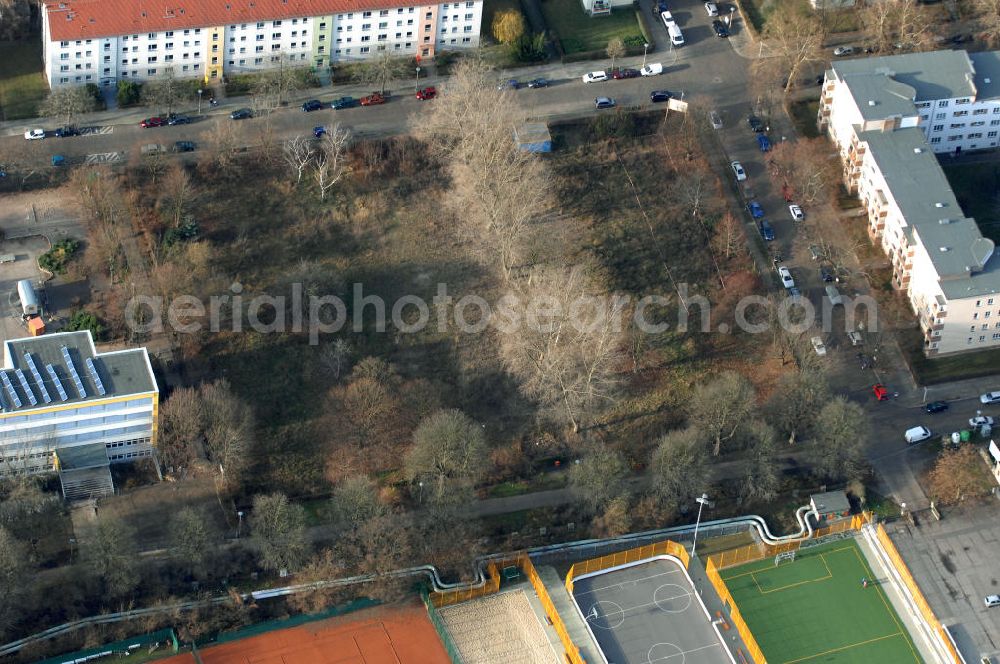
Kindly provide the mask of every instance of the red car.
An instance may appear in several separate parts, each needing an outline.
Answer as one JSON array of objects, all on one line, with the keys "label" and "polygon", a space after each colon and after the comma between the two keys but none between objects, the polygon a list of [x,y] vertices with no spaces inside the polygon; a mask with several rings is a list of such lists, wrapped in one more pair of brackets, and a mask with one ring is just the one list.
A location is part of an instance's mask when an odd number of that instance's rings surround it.
[{"label": "red car", "polygon": [[421,89],[416,92],[416,99],[421,100],[426,100],[433,99],[436,95],[436,87],[430,86],[425,88]]},{"label": "red car", "polygon": [[368,106],[382,104],[386,103],[386,96],[379,92],[374,92],[370,95],[365,97],[360,98],[360,104],[363,106]]},{"label": "red car", "polygon": [[634,78],[641,76],[639,70],[628,68],[620,68],[613,71],[612,78],[616,80]]},{"label": "red car", "polygon": [[875,396],[878,401],[889,400],[889,394],[886,388],[881,384],[875,384],[872,389]]},{"label": "red car", "polygon": [[167,118],[159,117],[150,117],[152,118],[147,118],[140,122],[140,128],[146,128],[166,126],[168,122]]}]

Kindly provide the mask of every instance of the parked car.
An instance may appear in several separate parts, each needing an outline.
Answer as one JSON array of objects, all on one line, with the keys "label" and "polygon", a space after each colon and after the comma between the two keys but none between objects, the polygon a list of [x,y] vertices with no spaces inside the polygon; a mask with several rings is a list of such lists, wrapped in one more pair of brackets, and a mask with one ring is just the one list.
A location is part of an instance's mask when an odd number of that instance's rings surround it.
[{"label": "parked car", "polygon": [[989,404],[1000,403],[1000,392],[995,391],[982,394],[980,397],[980,402],[983,404]]},{"label": "parked car", "polygon": [[528,81],[527,86],[528,88],[533,89],[549,87],[550,83],[547,79],[543,78],[536,78]]},{"label": "parked car", "polygon": [[873,385],[872,390],[874,395],[877,401],[885,401],[889,400],[890,396],[888,391],[886,387],[880,383]]},{"label": "parked car", "polygon": [[854,47],[850,46],[840,46],[835,48],[833,52],[834,56],[841,57],[852,55],[855,51]]},{"label": "parked car", "polygon": [[775,237],[773,229],[767,220],[761,218],[758,224],[760,233],[763,239],[768,242],[773,241]]},{"label": "parked car", "polygon": [[358,105],[358,100],[350,96],[345,96],[331,102],[331,108],[334,110],[340,110],[354,107]]},{"label": "parked car", "polygon": [[608,74],[604,71],[594,71],[583,75],[581,80],[585,83],[602,82],[608,80]]},{"label": "parked car", "polygon": [[640,69],[641,76],[650,76],[659,75],[663,73],[663,65],[660,63],[651,63],[644,66]]},{"label": "parked car", "polygon": [[861,333],[857,331],[850,331],[846,334],[852,346],[862,345],[863,341],[863,338]]},{"label": "parked car", "polygon": [[668,91],[664,90],[655,90],[650,93],[650,101],[654,103],[662,102],[666,102],[672,97],[672,93]]},{"label": "parked car", "polygon": [[729,38],[729,31],[725,24],[721,20],[715,19],[712,23],[713,30],[718,38]]},{"label": "parked car", "polygon": [[518,80],[514,79],[510,79],[503,81],[498,85],[497,90],[500,91],[507,89],[514,90],[518,90],[521,88],[521,84]]},{"label": "parked car", "polygon": [[315,126],[313,129],[313,136],[318,139],[323,137],[327,133],[325,127],[326,126]]},{"label": "parked car", "polygon": [[639,70],[630,68],[618,68],[612,72],[612,78],[616,80],[629,79],[641,76]]},{"label": "parked car", "polygon": [[161,127],[167,125],[167,119],[163,117],[152,117],[144,119],[140,123],[140,128],[146,128]]},{"label": "parked car", "polygon": [[947,402],[943,401],[934,401],[926,404],[924,410],[929,414],[934,414],[942,412],[948,410],[949,406]]},{"label": "parked car", "polygon": [[708,1],[704,3],[705,10],[709,17],[715,17],[719,14],[717,6],[715,2]]},{"label": "parked car", "polygon": [[612,108],[616,106],[616,100],[612,98],[606,97],[599,97],[595,99],[595,108],[600,109]]},{"label": "parked car", "polygon": [[994,594],[985,597],[984,601],[986,609],[991,607],[1000,606],[1000,595]]},{"label": "parked car", "polygon": [[304,112],[310,112],[320,110],[323,108],[323,104],[319,100],[313,99],[304,102],[301,106],[301,110]]},{"label": "parked car", "polygon": [[676,23],[673,17],[671,12],[664,10],[660,14],[661,21],[668,30],[668,33],[671,26],[676,26]]},{"label": "parked car", "polygon": [[239,120],[252,118],[253,114],[252,110],[249,108],[241,108],[234,111],[230,113],[230,118],[233,120]]},{"label": "parked car", "polygon": [[767,135],[763,133],[758,133],[756,137],[760,151],[763,153],[769,152],[771,148],[771,144]]},{"label": "parked car", "polygon": [[754,115],[749,115],[747,118],[747,123],[749,127],[753,132],[757,133],[765,131],[765,126],[762,120],[758,117]]},{"label": "parked car", "polygon": [[804,220],[804,213],[801,207],[795,204],[790,204],[788,208],[793,220],[798,221]]},{"label": "parked car", "polygon": [[370,95],[360,98],[360,106],[370,106],[384,104],[388,98],[388,93],[384,94],[375,90]]},{"label": "parked car", "polygon": [[435,86],[429,86],[418,90],[415,94],[416,99],[421,100],[428,100],[433,99],[437,95]]},{"label": "parked car", "polygon": [[46,138],[46,133],[44,129],[32,129],[24,132],[24,138],[27,140],[38,140]]},{"label": "parked car", "polygon": [[908,429],[903,436],[907,444],[914,444],[926,440],[931,437],[932,433],[929,428],[922,426],[919,426]]},{"label": "parked car", "polygon": [[745,181],[747,178],[746,172],[738,160],[731,162],[731,167],[735,175],[737,181]]},{"label": "parked car", "polygon": [[787,289],[795,288],[795,284],[791,274],[789,268],[780,265],[777,270],[783,286]]},{"label": "parked car", "polygon": [[834,275],[831,271],[829,267],[825,265],[821,265],[819,269],[821,280],[825,283],[830,283],[834,281]]},{"label": "parked car", "polygon": [[764,217],[764,213],[762,208],[758,202],[751,200],[747,205],[747,209],[755,219]]},{"label": "parked car", "polygon": [[76,136],[80,135],[80,131],[76,128],[71,126],[65,126],[56,129],[53,133],[57,137],[69,137]]},{"label": "parked car", "polygon": [[826,348],[823,342],[822,337],[818,336],[814,336],[810,340],[815,352],[819,356],[825,356],[827,352]]},{"label": "parked car", "polygon": [[993,426],[994,422],[994,418],[989,416],[981,416],[981,415],[969,419],[969,426],[977,428],[986,425]]},{"label": "parked car", "polygon": [[191,141],[176,141],[172,149],[173,152],[177,153],[194,151],[196,148],[196,144]]},{"label": "parked car", "polygon": [[171,126],[190,124],[191,122],[191,117],[184,115],[171,114],[168,116],[168,120],[167,124]]},{"label": "parked car", "polygon": [[710,112],[710,121],[713,128],[717,130],[723,128],[723,122],[718,112],[714,110]]}]

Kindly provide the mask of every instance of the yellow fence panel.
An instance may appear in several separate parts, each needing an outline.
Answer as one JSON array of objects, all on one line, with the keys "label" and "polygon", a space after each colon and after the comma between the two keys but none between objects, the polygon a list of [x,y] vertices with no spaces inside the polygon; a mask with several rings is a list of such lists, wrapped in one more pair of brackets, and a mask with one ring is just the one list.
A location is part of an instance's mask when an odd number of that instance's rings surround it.
[{"label": "yellow fence panel", "polygon": [[547,589],[537,573],[531,560],[527,555],[522,555],[520,562],[521,566],[533,586],[545,612],[557,633],[564,648],[567,660],[572,664],[585,664],[578,647],[573,643],[563,622],[551,600]]},{"label": "yellow fence panel", "polygon": [[719,574],[715,565],[710,558],[706,563],[706,575],[722,601],[724,605],[728,607],[730,618],[732,623],[740,635],[750,655],[757,664],[766,664],[766,660],[750,629],[746,624],[733,599],[730,592]]},{"label": "yellow fence panel", "polygon": [[574,580],[577,576],[647,559],[662,555],[670,555],[680,559],[685,568],[689,566],[690,559],[686,550],[681,544],[668,540],[578,562],[572,565],[567,575],[565,584],[568,591],[572,594],[574,586]]},{"label": "yellow fence panel", "polygon": [[959,664],[963,661],[955,649],[951,641],[944,632],[943,627],[930,607],[916,582],[891,539],[881,523],[877,529],[877,537],[910,593],[918,607],[924,620],[936,631],[948,650],[954,662]]}]

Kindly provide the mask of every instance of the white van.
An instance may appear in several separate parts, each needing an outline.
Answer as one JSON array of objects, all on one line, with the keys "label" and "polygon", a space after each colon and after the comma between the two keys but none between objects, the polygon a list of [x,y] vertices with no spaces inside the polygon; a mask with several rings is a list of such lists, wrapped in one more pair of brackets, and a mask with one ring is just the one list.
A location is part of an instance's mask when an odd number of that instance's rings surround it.
[{"label": "white van", "polygon": [[662,63],[651,63],[642,67],[640,71],[641,76],[650,76],[661,75],[663,72],[663,67]]},{"label": "white van", "polygon": [[672,16],[671,12],[667,11],[663,11],[660,15],[662,21],[665,27],[669,31],[672,26],[677,26]]},{"label": "white van", "polygon": [[683,45],[685,42],[681,29],[674,23],[668,27],[668,33],[670,37],[672,45],[677,46]]}]

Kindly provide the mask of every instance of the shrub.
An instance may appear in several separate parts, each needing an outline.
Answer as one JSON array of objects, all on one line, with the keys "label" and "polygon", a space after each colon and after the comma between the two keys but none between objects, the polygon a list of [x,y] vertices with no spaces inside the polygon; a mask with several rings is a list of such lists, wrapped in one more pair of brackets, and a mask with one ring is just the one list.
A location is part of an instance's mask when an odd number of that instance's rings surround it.
[{"label": "shrub", "polygon": [[117,104],[121,107],[133,106],[139,104],[141,97],[141,84],[131,81],[119,81],[117,85]]},{"label": "shrub", "polygon": [[55,243],[50,250],[39,257],[38,262],[39,266],[43,269],[54,274],[63,274],[66,270],[66,264],[73,256],[79,248],[79,242],[68,238]]},{"label": "shrub", "polygon": [[89,330],[92,334],[95,340],[99,340],[103,338],[105,327],[94,313],[83,310],[77,310],[71,317],[65,329],[67,331],[76,331]]}]

